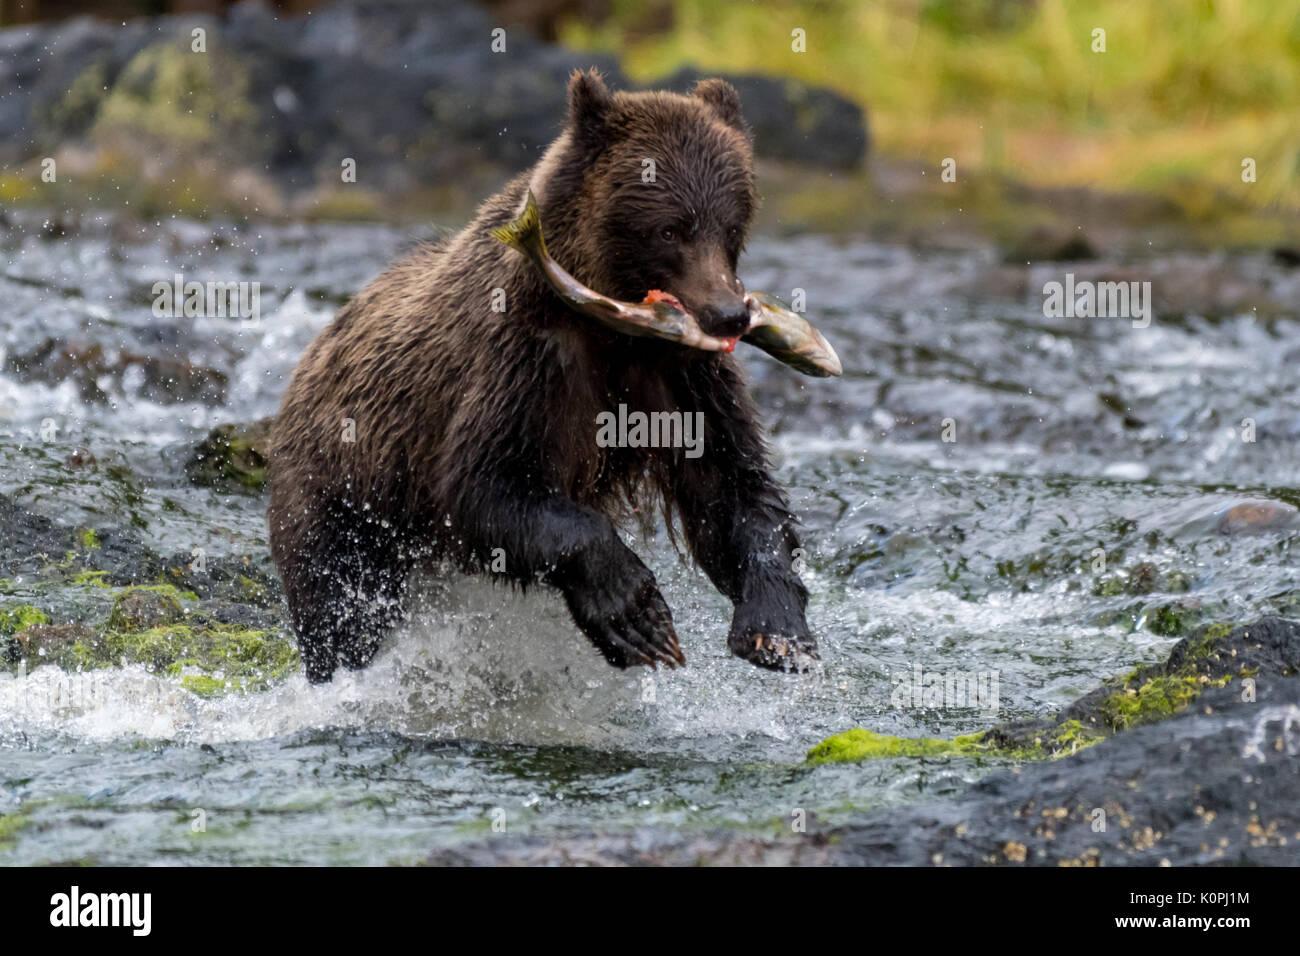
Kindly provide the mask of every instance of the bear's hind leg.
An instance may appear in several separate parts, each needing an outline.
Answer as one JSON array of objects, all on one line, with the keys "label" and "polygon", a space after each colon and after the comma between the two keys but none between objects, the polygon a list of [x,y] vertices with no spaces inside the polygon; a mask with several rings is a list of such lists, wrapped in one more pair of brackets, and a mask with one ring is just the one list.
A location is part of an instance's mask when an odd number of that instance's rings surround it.
[{"label": "bear's hind leg", "polygon": [[397,557],[397,541],[390,532],[378,537],[364,525],[360,528],[314,535],[320,546],[282,563],[281,570],[299,648],[308,680],[313,683],[329,682],[338,664],[355,670],[368,666],[388,629],[404,615],[408,565]]},{"label": "bear's hind leg", "polygon": [[362,669],[370,664],[388,630],[405,615],[407,569],[398,563],[381,562],[378,556],[370,556],[371,565],[364,556],[353,562],[338,576],[345,593],[342,603],[343,613],[337,623],[334,640],[338,662],[350,670]]},{"label": "bear's hind leg", "polygon": [[294,631],[308,681],[313,684],[329,682],[336,667],[337,609],[333,604],[333,596],[324,575],[312,566],[311,558],[296,560],[292,563],[282,563],[281,570]]}]

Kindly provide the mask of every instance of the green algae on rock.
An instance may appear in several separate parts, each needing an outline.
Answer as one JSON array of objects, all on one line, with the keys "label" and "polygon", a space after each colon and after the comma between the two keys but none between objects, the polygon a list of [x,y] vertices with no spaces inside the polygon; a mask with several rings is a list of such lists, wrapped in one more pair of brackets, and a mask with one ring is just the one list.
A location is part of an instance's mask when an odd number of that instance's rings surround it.
[{"label": "green algae on rock", "polygon": [[1160,636],[1169,637],[1181,636],[1189,632],[1206,617],[1205,610],[1195,602],[1180,602],[1159,605],[1143,613],[1143,618],[1147,630]]},{"label": "green algae on rock", "polygon": [[106,624],[111,631],[137,631],[177,622],[183,619],[185,613],[175,588],[170,586],[132,587],[120,593],[116,598]]},{"label": "green algae on rock", "polygon": [[1176,644],[1163,664],[1141,667],[1083,697],[1064,712],[1111,733],[1158,721],[1180,712],[1209,689],[1262,673],[1283,677],[1300,672],[1300,653],[1288,636],[1295,625],[1281,618],[1267,617],[1251,624],[1234,625],[1224,622],[1203,625]]},{"label": "green algae on rock", "polygon": [[7,635],[12,635],[35,625],[48,624],[51,620],[43,611],[31,605],[20,605],[16,606],[0,608],[0,634]]},{"label": "green algae on rock", "polygon": [[[96,627],[80,621],[53,624],[44,612],[28,604],[0,609],[0,662],[12,669],[22,666],[26,670],[49,664],[73,673],[127,665],[141,665],[154,674],[179,679],[180,686],[201,696],[260,691],[298,671],[298,654],[289,637],[275,626],[222,620],[224,604],[200,602],[195,594],[168,584],[131,586],[118,592],[103,625]],[[251,595],[265,598],[257,582],[245,576],[243,586]],[[182,603],[198,602],[191,612]],[[105,587],[98,577],[92,583]]]},{"label": "green algae on rock", "polygon": [[1229,622],[1204,625],[1175,645],[1164,664],[1136,668],[1127,675],[1112,679],[1051,718],[1016,721],[950,740],[890,737],[857,727],[822,741],[808,752],[808,762],[817,763],[897,757],[996,755],[1025,760],[1062,757],[1092,745],[1116,733],[1169,718],[1183,710],[1208,690],[1263,673],[1285,677],[1300,672],[1300,642],[1292,639],[1296,624],[1280,618],[1263,618],[1253,624],[1235,626]]},{"label": "green algae on rock", "polygon": [[18,833],[32,824],[30,813],[33,807],[29,805],[25,805],[11,813],[0,815],[0,850],[13,843]]},{"label": "green algae on rock", "polygon": [[298,654],[292,643],[280,632],[232,627],[173,624],[132,632],[108,631],[94,642],[78,641],[53,661],[67,669],[89,670],[137,663],[154,673],[179,678],[182,687],[204,696],[262,690],[297,671],[299,664]]},{"label": "green algae on rock", "polygon": [[1131,680],[1120,690],[1107,696],[1099,705],[1098,715],[1111,730],[1118,731],[1168,718],[1182,710],[1211,686],[1221,686],[1229,681],[1229,676],[1213,680],[1204,676],[1157,676],[1143,682]]},{"label": "green algae on rock", "polygon": [[966,756],[987,752],[990,748],[983,741],[984,735],[980,733],[956,737],[952,739],[908,738],[880,734],[861,728],[854,728],[825,739],[809,750],[807,756],[807,763],[837,762],[900,757],[943,756],[955,755]]},{"label": "green algae on rock", "polygon": [[99,106],[92,133],[96,138],[115,131],[137,139],[142,136],[167,140],[174,148],[230,148],[252,135],[258,113],[247,99],[248,73],[239,58],[226,49],[195,57],[183,40],[168,39],[142,49],[126,65]]},{"label": "green algae on rock", "polygon": [[261,491],[267,482],[273,419],[265,418],[249,424],[225,424],[217,426],[196,448],[185,466],[186,473],[192,483],[224,490]]},{"label": "green algae on rock", "polygon": [[826,739],[808,751],[807,762],[813,764],[907,757],[962,756],[985,756],[1016,760],[1055,759],[1073,754],[1104,739],[1104,735],[1088,730],[1077,720],[1067,720],[1057,724],[1034,727],[1034,733],[1009,736],[999,733],[1000,728],[957,736],[951,739],[909,738],[878,734],[862,728],[854,728]]}]

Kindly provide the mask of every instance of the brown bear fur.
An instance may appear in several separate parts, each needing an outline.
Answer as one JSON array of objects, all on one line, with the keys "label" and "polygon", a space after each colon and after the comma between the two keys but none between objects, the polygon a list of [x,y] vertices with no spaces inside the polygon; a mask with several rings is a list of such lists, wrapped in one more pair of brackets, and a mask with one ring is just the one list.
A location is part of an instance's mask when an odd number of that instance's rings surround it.
[{"label": "brown bear fur", "polygon": [[[792,567],[797,541],[784,495],[767,474],[765,448],[739,367],[730,355],[693,351],[661,340],[621,336],[564,307],[525,258],[488,235],[520,213],[529,187],[537,195],[550,254],[581,281],[615,298],[638,301],[652,288],[675,293],[713,335],[739,335],[747,321],[735,265],[756,205],[751,146],[734,89],[720,81],[705,81],[690,95],[610,92],[595,72],[573,75],[565,129],[538,164],[485,203],[462,233],[399,260],[347,304],[306,350],[285,395],[275,428],[269,518],[273,555],[281,573],[309,679],[327,681],[337,665],[366,666],[386,629],[403,615],[407,575],[415,566],[449,559],[468,570],[488,571],[494,556],[504,556],[506,578],[525,586],[539,581],[560,589],[578,626],[614,665],[684,663],[671,618],[650,571],[620,539],[611,520],[660,504],[718,588],[737,605],[729,643],[733,652],[765,667],[786,667],[817,655],[803,615],[807,595]],[[595,418],[622,403],[632,410],[704,413],[704,454],[692,460],[679,448],[601,448]],[[645,158],[655,159],[655,182],[642,181]],[[493,290],[504,290],[506,310],[493,312]],[[355,441],[345,441],[345,419],[354,422]]]}]

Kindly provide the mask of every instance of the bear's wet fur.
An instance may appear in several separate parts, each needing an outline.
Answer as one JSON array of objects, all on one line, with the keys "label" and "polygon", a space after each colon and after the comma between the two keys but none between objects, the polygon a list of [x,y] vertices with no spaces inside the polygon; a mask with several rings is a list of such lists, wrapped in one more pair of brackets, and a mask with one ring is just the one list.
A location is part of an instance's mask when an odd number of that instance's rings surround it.
[{"label": "bear's wet fur", "polygon": [[[735,266],[756,206],[751,144],[734,88],[719,80],[702,81],[690,96],[659,92],[611,93],[595,71],[573,74],[565,129],[536,165],[486,202],[463,232],[400,259],[349,302],[307,348],[276,418],[271,467],[270,537],[309,680],[328,681],[339,663],[352,669],[368,665],[385,631],[403,617],[408,575],[418,565],[454,564],[527,586],[539,582],[559,589],[579,628],[614,666],[684,664],[670,613],[651,573],[615,530],[637,508],[639,520],[660,510],[681,533],[697,562],[736,607],[728,643],[733,653],[766,668],[799,668],[818,654],[805,620],[806,591],[795,572],[797,540],[786,497],[768,474],[765,444],[739,366],[730,355],[695,351],[657,339],[624,337],[565,307],[526,258],[490,237],[490,231],[520,214],[530,187],[537,197],[550,254],[582,282],[614,298],[639,301],[653,288],[676,294],[712,335],[739,335],[748,322]],[[634,411],[704,413],[704,452],[688,459],[681,448],[599,448],[597,416],[622,404]]]}]

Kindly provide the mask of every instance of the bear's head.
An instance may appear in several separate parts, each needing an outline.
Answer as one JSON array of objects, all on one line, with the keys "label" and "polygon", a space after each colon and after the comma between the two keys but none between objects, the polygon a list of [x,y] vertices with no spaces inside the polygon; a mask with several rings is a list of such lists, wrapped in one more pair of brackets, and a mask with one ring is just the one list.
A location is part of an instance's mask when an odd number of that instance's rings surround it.
[{"label": "bear's head", "polygon": [[566,129],[537,168],[530,184],[539,198],[549,246],[559,263],[597,291],[621,300],[639,301],[652,289],[674,294],[697,318],[704,331],[717,337],[742,335],[749,320],[736,267],[757,204],[750,135],[741,117],[739,97],[731,85],[719,79],[701,81],[689,96],[662,92],[613,93],[593,70],[575,73],[569,83]]}]

